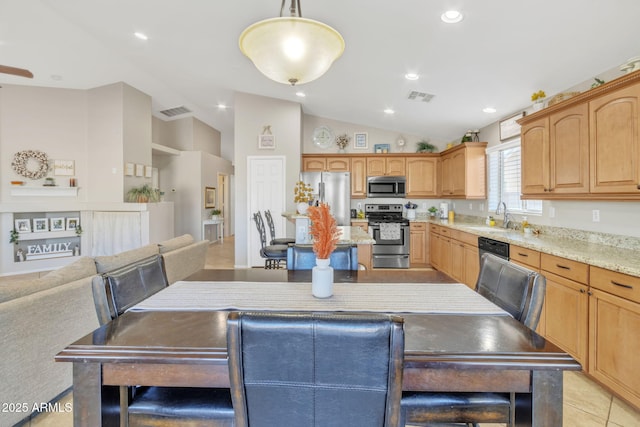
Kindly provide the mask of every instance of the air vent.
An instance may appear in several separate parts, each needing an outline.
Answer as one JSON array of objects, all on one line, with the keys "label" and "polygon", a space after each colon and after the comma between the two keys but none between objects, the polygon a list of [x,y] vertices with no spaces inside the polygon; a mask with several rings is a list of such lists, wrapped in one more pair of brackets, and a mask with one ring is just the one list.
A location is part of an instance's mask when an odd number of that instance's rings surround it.
[{"label": "air vent", "polygon": [[412,101],[425,102],[430,102],[433,98],[435,95],[424,92],[416,91],[411,91],[408,96],[408,99]]},{"label": "air vent", "polygon": [[169,117],[172,117],[183,114],[191,113],[191,110],[190,110],[184,106],[179,106],[181,107],[177,107],[160,111],[160,113],[161,113]]}]

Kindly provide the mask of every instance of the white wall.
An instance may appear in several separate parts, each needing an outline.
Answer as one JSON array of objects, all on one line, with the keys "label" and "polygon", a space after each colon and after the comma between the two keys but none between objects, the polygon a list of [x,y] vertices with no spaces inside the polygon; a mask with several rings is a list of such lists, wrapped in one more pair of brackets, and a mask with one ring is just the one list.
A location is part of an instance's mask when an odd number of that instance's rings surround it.
[{"label": "white wall", "polygon": [[[333,154],[338,152],[338,147],[334,145],[326,149],[322,149],[314,145],[313,140],[313,132],[315,128],[322,125],[327,126],[333,131],[336,137],[346,133],[351,139],[348,145],[345,149],[346,153],[357,154],[374,153],[374,144],[390,144],[390,153],[402,152],[395,143],[401,136],[406,142],[403,152],[410,153],[416,152],[416,142],[425,138],[421,136],[375,128],[325,118],[306,114],[303,114],[303,127],[302,150],[304,154],[322,153],[323,154]],[[353,137],[354,132],[368,132],[368,149],[353,149]],[[446,147],[446,142],[430,141],[440,151]]]},{"label": "white wall", "polygon": [[[247,206],[247,156],[286,156],[286,210],[291,212],[295,209],[293,201],[293,191],[295,184],[299,177],[302,129],[302,114],[300,104],[291,102],[241,93],[237,93],[235,97],[235,121],[234,125],[235,133],[234,149],[235,167],[235,210],[236,214],[235,235],[235,266],[248,266],[247,258],[248,226],[255,227],[251,221]],[[262,134],[265,125],[270,125],[272,133],[275,137],[275,150],[258,150],[258,135]],[[288,225],[287,235],[293,235],[293,225]]]}]

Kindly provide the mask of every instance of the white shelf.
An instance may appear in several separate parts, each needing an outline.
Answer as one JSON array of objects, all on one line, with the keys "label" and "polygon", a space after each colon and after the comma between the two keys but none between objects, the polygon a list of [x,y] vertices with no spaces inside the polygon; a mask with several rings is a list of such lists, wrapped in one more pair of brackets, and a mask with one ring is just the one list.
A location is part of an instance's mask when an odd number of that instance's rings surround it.
[{"label": "white shelf", "polygon": [[47,197],[51,196],[56,197],[77,197],[78,187],[61,187],[53,186],[49,187],[41,186],[38,187],[22,186],[11,187],[11,196],[26,196]]},{"label": "white shelf", "polygon": [[63,231],[57,231],[41,232],[19,233],[19,241],[39,240],[44,239],[62,238],[77,237],[75,230],[67,230]]}]

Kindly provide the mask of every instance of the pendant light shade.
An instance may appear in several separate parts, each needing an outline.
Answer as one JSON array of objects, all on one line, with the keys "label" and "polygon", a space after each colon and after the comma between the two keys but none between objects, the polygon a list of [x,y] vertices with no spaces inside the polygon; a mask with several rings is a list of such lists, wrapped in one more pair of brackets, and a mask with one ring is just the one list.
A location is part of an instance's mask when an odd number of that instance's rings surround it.
[{"label": "pendant light shade", "polygon": [[[326,73],[335,60],[341,56],[345,46],[344,39],[335,29],[323,23],[314,20],[302,18],[299,11],[299,0],[292,0],[291,12],[297,16],[272,18],[258,22],[246,28],[240,36],[239,43],[241,50],[265,76],[277,82],[292,85],[301,84],[313,81]],[[298,1],[297,8],[294,2]]]}]

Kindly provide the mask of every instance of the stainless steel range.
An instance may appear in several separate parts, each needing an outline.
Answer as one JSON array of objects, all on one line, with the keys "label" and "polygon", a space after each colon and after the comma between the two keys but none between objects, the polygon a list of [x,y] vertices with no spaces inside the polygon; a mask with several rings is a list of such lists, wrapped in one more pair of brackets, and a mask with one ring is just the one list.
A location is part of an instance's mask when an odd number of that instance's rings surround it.
[{"label": "stainless steel range", "polygon": [[410,238],[409,221],[402,216],[402,204],[365,204],[365,215],[368,220],[369,228],[372,236],[375,240],[372,250],[373,268],[409,268],[409,258]]}]

